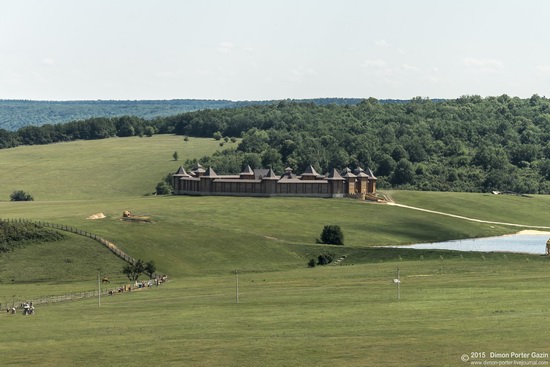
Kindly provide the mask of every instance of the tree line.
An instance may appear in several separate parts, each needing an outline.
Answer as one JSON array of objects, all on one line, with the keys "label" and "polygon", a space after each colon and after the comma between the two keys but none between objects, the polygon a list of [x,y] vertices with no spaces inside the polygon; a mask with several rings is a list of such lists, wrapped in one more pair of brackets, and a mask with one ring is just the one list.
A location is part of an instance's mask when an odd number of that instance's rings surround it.
[{"label": "tree line", "polygon": [[[308,103],[281,102],[271,106],[253,106],[232,110],[202,111],[171,117],[171,125],[175,134],[209,137],[217,132],[224,136],[242,136],[238,149],[223,151],[200,159],[202,166],[211,166],[219,173],[236,173],[245,163],[255,167],[271,167],[280,173],[286,165],[301,173],[310,163],[318,172],[325,173],[334,168],[371,168],[378,179],[378,187],[417,190],[474,192],[507,191],[519,193],[550,194],[550,100],[536,95],[526,99],[504,95],[496,97],[465,96],[452,100],[433,100],[422,98],[414,98],[406,103],[381,103],[372,97],[356,105],[316,105]],[[197,162],[190,161],[186,163],[189,168]]]},{"label": "tree line", "polygon": [[[219,173],[239,173],[245,163],[255,167],[271,167],[279,174],[287,165],[299,173],[311,163],[318,172],[326,173],[333,168],[359,167],[372,169],[378,179],[378,187],[420,190],[446,191],[486,192],[491,190],[550,194],[550,99],[536,95],[526,99],[504,95],[484,98],[473,95],[450,100],[433,100],[417,97],[401,103],[387,103],[371,98],[352,104],[281,101],[274,103],[246,105],[238,108],[210,109],[185,113],[148,120],[132,116],[109,118],[96,118],[56,125],[28,126],[11,133],[0,129],[0,148],[7,148],[22,144],[40,144],[77,139],[100,139],[115,136],[126,136],[158,134],[176,134],[188,137],[242,138],[237,148],[224,150],[199,160],[203,166],[211,166]],[[186,161],[185,165],[189,168],[197,161]]]}]

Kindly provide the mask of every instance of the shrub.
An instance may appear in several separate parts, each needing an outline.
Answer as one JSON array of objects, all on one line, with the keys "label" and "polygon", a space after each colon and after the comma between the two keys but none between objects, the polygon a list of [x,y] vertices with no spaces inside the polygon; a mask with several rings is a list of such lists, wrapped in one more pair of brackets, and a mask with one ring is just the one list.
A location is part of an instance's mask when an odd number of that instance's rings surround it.
[{"label": "shrub", "polygon": [[0,253],[12,251],[17,248],[21,248],[34,243],[54,242],[68,238],[67,236],[57,231],[44,228],[36,224],[32,223],[20,222],[12,223],[0,220]]},{"label": "shrub", "polygon": [[321,239],[322,243],[327,244],[344,245],[344,235],[342,230],[339,225],[325,225],[323,230],[321,234]]},{"label": "shrub", "polygon": [[164,181],[162,181],[158,183],[155,190],[156,195],[168,195],[172,193],[172,187]]},{"label": "shrub", "polygon": [[313,259],[310,259],[308,263],[308,267],[311,268],[315,267],[316,265],[315,259],[311,258]]},{"label": "shrub", "polygon": [[13,201],[33,201],[34,199],[31,195],[27,193],[22,190],[15,190],[10,196],[10,200]]},{"label": "shrub", "polygon": [[333,261],[333,257],[335,257],[331,254],[321,254],[323,255],[319,255],[318,258],[317,265],[324,266],[322,265],[327,265]]}]

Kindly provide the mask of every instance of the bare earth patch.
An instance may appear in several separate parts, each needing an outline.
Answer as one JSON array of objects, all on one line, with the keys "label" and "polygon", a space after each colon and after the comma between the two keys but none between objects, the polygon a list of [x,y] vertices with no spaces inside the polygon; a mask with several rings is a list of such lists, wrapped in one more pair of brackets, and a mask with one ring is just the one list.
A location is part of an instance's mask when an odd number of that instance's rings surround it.
[{"label": "bare earth patch", "polygon": [[92,215],[86,218],[89,219],[102,219],[106,217],[103,213],[99,213]]}]

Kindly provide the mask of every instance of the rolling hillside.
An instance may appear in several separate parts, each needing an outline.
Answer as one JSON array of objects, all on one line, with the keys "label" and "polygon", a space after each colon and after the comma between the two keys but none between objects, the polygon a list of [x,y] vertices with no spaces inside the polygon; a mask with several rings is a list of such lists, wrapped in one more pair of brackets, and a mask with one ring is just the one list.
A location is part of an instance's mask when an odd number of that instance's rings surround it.
[{"label": "rolling hillside", "polygon": [[[41,146],[20,147],[0,151],[0,181],[2,217],[44,220],[74,226],[109,239],[136,258],[154,259],[162,270],[176,276],[186,276],[223,273],[236,268],[254,272],[303,267],[308,259],[327,251],[340,255],[354,253],[358,261],[365,261],[361,249],[381,245],[394,245],[511,233],[519,229],[462,221],[457,219],[346,199],[271,198],[267,199],[224,197],[165,197],[149,196],[157,182],[169,172],[174,172],[181,163],[173,160],[172,153],[178,149],[182,158],[196,158],[220,148],[218,142],[211,139],[192,139],[186,143],[178,136],[156,135],[150,138],[118,138],[95,141],[81,141]],[[396,191],[390,193],[401,202],[484,219],[497,218],[502,221],[547,226],[549,197],[543,196],[531,198],[497,196],[480,194],[405,192]],[[330,247],[314,244],[325,224],[341,224],[344,231],[346,247]],[[121,222],[120,217],[124,210],[152,216],[152,224]],[[34,202],[8,202],[9,193],[15,189],[23,189],[34,196]],[[108,218],[88,221],[89,216],[101,212]]]},{"label": "rolling hillside", "polygon": [[[161,287],[101,297],[101,308],[96,298],[37,306],[35,316],[10,315],[0,311],[2,365],[106,366],[180,366],[184,364],[200,366],[361,366],[368,365],[415,366],[464,365],[460,358],[473,350],[494,351],[496,340],[503,350],[547,351],[548,332],[540,327],[548,317],[548,257],[535,255],[390,249],[377,246],[503,234],[519,230],[351,199],[199,197],[145,195],[166,172],[174,171],[180,163],[172,160],[172,152],[183,146],[180,157],[199,157],[220,148],[213,139],[192,139],[185,144],[180,137],[156,135],[151,138],[120,138],[0,150],[0,218],[25,218],[74,226],[106,238],[137,259],[155,260],[159,272],[169,274],[169,282]],[[111,289],[128,282],[120,272],[123,263],[100,244],[85,237],[70,235],[66,240],[29,246],[0,256],[0,301],[2,310],[16,301],[98,289],[98,272],[112,279]],[[393,191],[386,193],[400,203],[484,219],[547,226],[550,197],[539,195],[528,197],[478,194]],[[345,247],[315,244],[324,224],[340,223],[345,235]],[[327,253],[348,257],[338,266],[307,268],[308,260]],[[27,190],[35,196],[35,202],[9,202],[7,198],[12,186]],[[121,220],[123,210],[150,216],[152,222],[129,222]],[[389,281],[396,276],[396,269],[400,269],[400,299],[396,301],[396,286]],[[91,214],[104,213],[104,219],[87,219]],[[240,285],[237,305],[235,281]]]}]

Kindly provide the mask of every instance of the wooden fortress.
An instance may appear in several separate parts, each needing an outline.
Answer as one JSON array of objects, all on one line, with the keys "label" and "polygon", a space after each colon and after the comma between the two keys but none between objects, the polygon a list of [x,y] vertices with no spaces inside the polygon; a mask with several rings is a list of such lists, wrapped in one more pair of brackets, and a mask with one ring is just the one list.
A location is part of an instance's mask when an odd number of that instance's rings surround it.
[{"label": "wooden fortress", "polygon": [[376,188],[376,178],[370,169],[364,170],[360,168],[353,171],[347,168],[340,173],[335,169],[324,175],[319,175],[311,165],[300,175],[295,175],[290,168],[286,168],[282,175],[276,175],[272,169],[252,169],[247,165],[239,175],[217,175],[212,168],[204,169],[200,164],[188,173],[182,165],[172,176],[175,195],[209,195],[232,196],[255,196],[260,197],[283,196],[322,197],[366,196],[375,194]]}]

